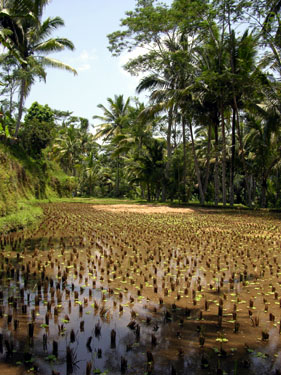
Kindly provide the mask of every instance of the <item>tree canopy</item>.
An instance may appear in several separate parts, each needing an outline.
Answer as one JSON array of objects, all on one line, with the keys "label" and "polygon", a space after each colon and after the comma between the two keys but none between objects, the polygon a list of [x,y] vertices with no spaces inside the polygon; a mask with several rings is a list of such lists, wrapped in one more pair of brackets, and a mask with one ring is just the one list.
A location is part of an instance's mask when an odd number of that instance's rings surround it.
[{"label": "tree canopy", "polygon": [[[106,103],[100,103],[93,115],[93,127],[87,119],[73,116],[71,111],[62,111],[34,103],[27,112],[20,131],[24,100],[36,76],[45,79],[45,68],[49,66],[63,68],[75,73],[73,68],[45,55],[74,47],[70,40],[62,38],[50,38],[51,33],[65,23],[58,17],[42,19],[47,1],[2,1],[0,16],[0,41],[6,48],[0,59],[1,79],[5,84],[0,94],[3,116],[1,120],[2,139],[15,132],[20,142],[30,154],[55,160],[63,170],[77,180],[79,194],[104,196],[135,197],[158,200],[198,201],[202,203],[279,207],[281,203],[280,157],[281,153],[280,124],[280,60],[280,1],[212,0],[175,0],[169,5],[157,0],[137,0],[133,11],[127,11],[120,23],[120,29],[108,35],[109,49],[113,55],[139,51],[125,65],[125,69],[133,75],[142,75],[136,88],[136,95],[145,91],[149,96],[147,103],[120,93],[108,98]],[[19,102],[14,101],[15,93],[19,93]],[[15,117],[15,107],[19,113]]]}]

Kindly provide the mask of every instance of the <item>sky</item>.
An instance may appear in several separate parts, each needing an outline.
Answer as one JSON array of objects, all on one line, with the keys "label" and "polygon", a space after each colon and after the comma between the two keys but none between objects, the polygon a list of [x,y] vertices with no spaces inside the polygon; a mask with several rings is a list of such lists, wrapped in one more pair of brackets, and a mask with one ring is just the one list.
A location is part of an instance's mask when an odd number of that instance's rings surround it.
[{"label": "sky", "polygon": [[[64,51],[48,55],[70,65],[78,71],[77,77],[69,72],[57,69],[48,69],[46,83],[43,81],[34,83],[25,104],[28,109],[35,100],[43,105],[47,104],[53,109],[73,111],[73,115],[88,118],[93,125],[98,120],[92,120],[92,115],[102,115],[102,111],[96,107],[100,103],[107,107],[107,98],[122,94],[126,97],[136,95],[135,89],[139,81],[139,77],[133,77],[121,67],[128,58],[128,54],[124,53],[119,57],[113,57],[107,48],[108,44],[107,34],[120,29],[120,19],[125,16],[126,10],[134,10],[136,0],[52,0],[45,10],[43,19],[49,16],[60,16],[65,21],[65,26],[57,29],[51,36],[65,37],[71,40],[75,46],[75,51]],[[145,101],[145,95],[141,100]]]}]

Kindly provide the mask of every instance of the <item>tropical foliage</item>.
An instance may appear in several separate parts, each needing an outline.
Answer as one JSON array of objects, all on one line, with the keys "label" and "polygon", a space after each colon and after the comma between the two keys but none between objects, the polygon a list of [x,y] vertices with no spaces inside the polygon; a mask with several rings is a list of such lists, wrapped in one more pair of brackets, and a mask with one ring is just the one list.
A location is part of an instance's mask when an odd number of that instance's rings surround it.
[{"label": "tropical foliage", "polygon": [[[93,115],[94,125],[90,125],[87,119],[34,103],[21,122],[24,101],[36,77],[46,79],[45,68],[49,66],[66,69],[75,73],[73,68],[48,57],[48,53],[75,48],[68,39],[50,37],[52,31],[63,25],[63,20],[58,17],[43,19],[43,12],[48,1],[10,1],[2,2],[0,17],[0,40],[5,48],[0,60],[1,73],[1,104],[2,112],[0,134],[2,140],[16,135],[18,142],[31,156],[55,160],[65,172],[76,179],[79,188],[72,194],[125,197],[138,197],[149,200],[197,201],[201,203],[244,204],[250,206],[281,206],[281,188],[280,79],[281,68],[280,15],[281,3],[277,0],[247,1],[235,0],[189,1],[175,0],[168,6],[156,0],[137,0],[134,10],[126,13],[118,30],[108,36],[110,50],[114,56],[142,47],[140,55],[129,60],[125,67],[128,72],[142,75],[136,88],[136,94],[144,92],[149,95],[148,103],[141,103],[138,98],[127,98],[119,93],[100,104]],[[20,98],[16,104],[14,98],[18,92]]]},{"label": "tropical foliage", "polygon": [[15,132],[15,136],[18,136],[23,109],[24,101],[28,94],[35,78],[46,79],[45,67],[54,67],[68,70],[76,74],[75,69],[55,59],[45,56],[50,53],[61,51],[65,49],[73,50],[74,46],[72,42],[65,38],[49,38],[50,34],[59,27],[64,25],[64,21],[60,17],[48,18],[42,22],[43,8],[48,4],[49,0],[31,1],[13,1],[3,2],[0,14],[0,30],[1,28],[0,41],[9,50],[8,58],[14,57],[15,72],[13,73],[16,77],[20,85],[19,93],[18,114]]}]

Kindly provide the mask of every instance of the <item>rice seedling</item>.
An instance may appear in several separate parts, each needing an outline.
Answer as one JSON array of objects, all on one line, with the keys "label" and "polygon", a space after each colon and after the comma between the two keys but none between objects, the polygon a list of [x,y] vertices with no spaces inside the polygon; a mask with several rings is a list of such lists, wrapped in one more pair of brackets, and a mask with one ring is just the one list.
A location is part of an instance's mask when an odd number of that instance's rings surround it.
[{"label": "rice seedling", "polygon": [[[36,358],[48,354],[63,357],[58,350],[68,340],[70,347],[77,345],[76,360],[85,360],[84,373],[96,355],[103,365],[108,351],[118,347],[119,359],[111,371],[121,371],[120,359],[121,355],[129,363],[135,363],[142,352],[151,354],[153,359],[141,364],[143,372],[152,372],[154,367],[165,369],[164,363],[173,363],[174,357],[183,362],[173,367],[179,369],[189,357],[190,347],[198,347],[198,362],[217,371],[222,369],[229,372],[223,360],[225,356],[231,361],[231,347],[238,347],[235,361],[246,340],[250,347],[258,349],[274,342],[275,333],[280,333],[280,246],[280,223],[277,218],[265,215],[222,212],[218,214],[205,211],[186,214],[148,215],[124,212],[118,214],[105,211],[98,211],[86,205],[59,204],[46,206],[45,224],[27,234],[19,242],[19,234],[10,234],[0,239],[3,256],[0,260],[0,327],[5,334],[0,335],[0,354],[3,358],[8,351],[5,344],[8,332],[14,343],[24,342],[26,335]],[[62,375],[66,373],[59,360],[53,364]],[[219,367],[211,353],[222,359]],[[218,353],[214,352],[213,347],[219,343]],[[22,248],[21,252],[16,252],[19,244]],[[228,341],[215,341],[227,337]],[[125,372],[131,373],[128,364]],[[153,348],[153,354],[149,352],[148,348]],[[248,360],[244,358],[238,363]],[[167,349],[163,350],[164,342]],[[262,332],[256,327],[262,327]],[[277,359],[271,356],[273,362]]]}]

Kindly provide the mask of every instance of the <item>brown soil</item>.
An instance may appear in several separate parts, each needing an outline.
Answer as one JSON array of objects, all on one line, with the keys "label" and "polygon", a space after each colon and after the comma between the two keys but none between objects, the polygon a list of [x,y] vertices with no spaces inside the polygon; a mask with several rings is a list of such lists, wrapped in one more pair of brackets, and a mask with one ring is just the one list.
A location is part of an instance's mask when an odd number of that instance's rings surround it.
[{"label": "brown soil", "polygon": [[2,363],[0,363],[0,374],[3,375],[23,375],[25,374],[24,370],[20,367],[16,367],[8,364]]},{"label": "brown soil", "polygon": [[167,206],[145,205],[137,205],[123,204],[120,204],[116,205],[95,205],[92,207],[98,210],[114,212],[129,212],[146,214],[163,213],[163,214],[170,213],[185,213],[189,214],[194,212],[194,210],[187,208],[167,207]]},{"label": "brown soil", "polygon": [[[276,375],[281,367],[280,317],[281,307],[281,224],[280,215],[243,211],[175,208],[149,205],[116,205],[108,206],[80,204],[44,205],[45,220],[36,228],[0,237],[0,328],[3,333],[4,351],[0,352],[0,362],[6,359],[6,341],[13,342],[15,350],[9,361],[17,364],[19,354],[25,351],[32,354],[41,375],[50,375],[53,369],[63,375],[68,374],[65,362],[67,349],[71,348],[73,367],[77,361],[77,374],[85,373],[86,362],[92,361],[95,367],[104,370],[109,369],[111,374],[120,373],[120,362],[122,357],[128,361],[127,375],[142,375],[150,370],[147,353],[154,353],[154,374],[170,375],[172,365],[178,375],[190,374],[202,375],[219,373],[218,364],[226,374],[232,375],[236,365],[238,375]],[[54,342],[58,343],[58,360],[53,359]],[[33,340],[29,338],[29,326],[32,322],[34,326]],[[111,342],[112,329],[116,334],[116,348]],[[19,372],[6,372],[0,368],[0,375],[17,374]],[[202,366],[202,360],[208,361],[207,367]],[[96,331],[99,326],[101,331],[101,339]],[[98,357],[99,349],[104,353]],[[47,347],[42,346],[45,338]]]}]

